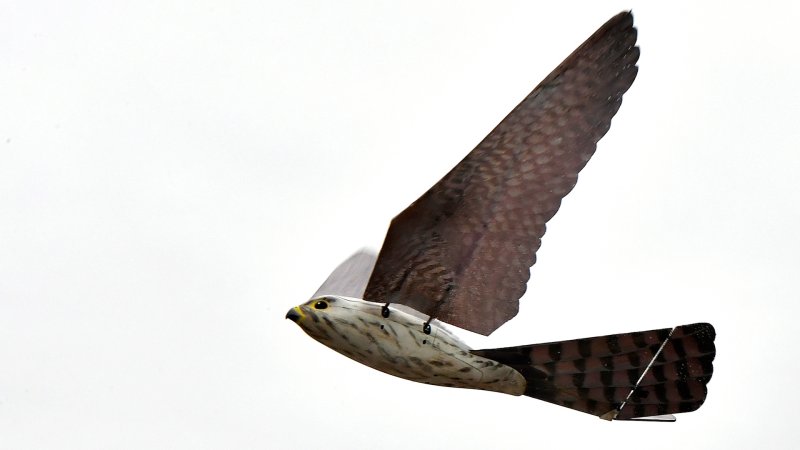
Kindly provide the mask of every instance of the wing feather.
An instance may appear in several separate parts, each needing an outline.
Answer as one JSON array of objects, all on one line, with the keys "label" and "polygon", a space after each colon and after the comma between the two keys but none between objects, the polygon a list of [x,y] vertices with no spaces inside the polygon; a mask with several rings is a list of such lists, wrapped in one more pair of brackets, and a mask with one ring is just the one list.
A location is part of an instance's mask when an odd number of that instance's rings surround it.
[{"label": "wing feather", "polygon": [[325,295],[337,295],[358,298],[363,298],[367,283],[374,267],[377,256],[374,252],[364,249],[351,256],[337,267],[322,284],[311,298],[316,298]]},{"label": "wing feather", "polygon": [[636,36],[632,15],[625,11],[608,21],[538,85],[486,138],[442,179],[392,221],[365,294],[365,300],[401,303],[451,324],[487,335],[517,314],[519,299],[524,293],[547,222],[557,211],[563,198],[575,185],[578,173],[594,153],[598,141],[605,135],[625,93],[636,77],[639,52],[635,46]]}]

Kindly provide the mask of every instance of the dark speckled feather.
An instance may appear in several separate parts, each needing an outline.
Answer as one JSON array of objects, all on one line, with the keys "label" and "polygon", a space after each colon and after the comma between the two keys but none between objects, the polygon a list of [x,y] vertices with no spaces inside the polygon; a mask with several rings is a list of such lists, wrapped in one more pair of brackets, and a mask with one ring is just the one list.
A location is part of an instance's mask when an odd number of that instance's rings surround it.
[{"label": "dark speckled feather", "polygon": [[711,379],[715,354],[715,330],[709,323],[699,323],[671,328],[497,349],[475,350],[473,354],[498,361],[519,371],[526,378],[527,384],[525,395],[598,416],[619,410],[618,414],[605,418],[628,419],[694,411],[702,405],[706,397],[706,385]]},{"label": "dark speckled feather", "polygon": [[632,15],[626,11],[612,18],[576,50],[535,88],[487,137],[438,183],[393,220],[363,298],[370,301],[401,303],[451,324],[487,335],[517,314],[519,299],[524,293],[547,222],[557,211],[563,198],[575,185],[578,173],[592,156],[599,140],[605,135],[625,93],[636,77],[639,52]]}]

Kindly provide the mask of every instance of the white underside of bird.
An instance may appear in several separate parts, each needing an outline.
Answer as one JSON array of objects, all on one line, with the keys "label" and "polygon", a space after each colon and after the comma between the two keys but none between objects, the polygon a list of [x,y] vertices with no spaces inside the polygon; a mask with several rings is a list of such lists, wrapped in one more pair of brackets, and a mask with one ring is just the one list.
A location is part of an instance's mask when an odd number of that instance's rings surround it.
[{"label": "white underside of bird", "polygon": [[[440,386],[484,390],[514,395],[530,395],[528,381],[523,374],[514,368],[480,354],[485,351],[474,351],[442,324],[404,305],[396,304],[390,306],[351,297],[323,295],[289,310],[286,317],[297,323],[312,338],[347,357],[379,371],[412,381]],[[605,420],[616,420],[625,403],[596,415]],[[664,414],[636,418],[637,420],[674,421],[674,415]],[[559,392],[569,401],[580,401],[580,396],[566,388]],[[666,340],[652,357],[640,380],[649,369],[666,343]],[[632,385],[630,394],[637,388]]]},{"label": "white underside of bird", "polygon": [[382,372],[409,380],[433,385],[486,390],[515,395],[523,395],[526,385],[525,378],[516,370],[499,362],[472,354],[470,348],[436,320],[430,322],[430,335],[423,331],[428,318],[415,310],[400,304],[391,304],[387,318],[382,315],[383,304],[342,296],[323,296],[311,300],[290,310],[286,317],[293,320],[311,337],[332,349],[352,359]]}]

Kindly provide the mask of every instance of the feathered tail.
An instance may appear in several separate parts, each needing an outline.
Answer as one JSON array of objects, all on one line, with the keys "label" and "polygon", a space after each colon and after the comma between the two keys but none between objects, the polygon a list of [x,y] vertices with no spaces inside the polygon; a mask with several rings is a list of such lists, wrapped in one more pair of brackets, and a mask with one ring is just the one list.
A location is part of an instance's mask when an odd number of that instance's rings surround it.
[{"label": "feathered tail", "polygon": [[[518,370],[528,380],[525,395],[611,420],[620,420],[642,418],[694,411],[703,404],[707,393],[706,385],[711,378],[713,369],[715,329],[706,322],[672,328],[595,337],[566,341],[495,349],[475,350],[474,354],[495,360]],[[670,415],[660,420],[675,420]]]}]

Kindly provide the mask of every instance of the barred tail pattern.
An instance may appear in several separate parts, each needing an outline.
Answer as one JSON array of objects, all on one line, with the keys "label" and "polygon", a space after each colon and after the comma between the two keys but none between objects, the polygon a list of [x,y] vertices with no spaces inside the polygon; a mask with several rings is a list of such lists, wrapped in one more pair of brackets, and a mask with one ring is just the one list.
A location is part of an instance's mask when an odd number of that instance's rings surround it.
[{"label": "barred tail pattern", "polygon": [[706,322],[670,328],[496,349],[474,350],[474,354],[501,362],[518,370],[527,380],[525,395],[608,419],[623,420],[694,411],[703,404],[707,393],[706,385],[711,379],[715,354],[715,329]]}]

